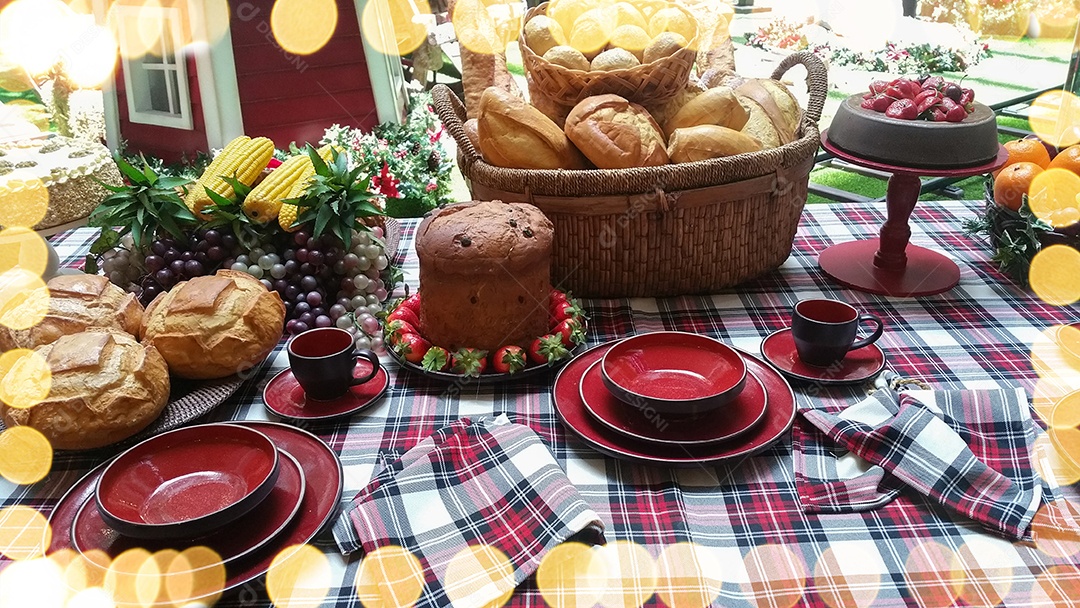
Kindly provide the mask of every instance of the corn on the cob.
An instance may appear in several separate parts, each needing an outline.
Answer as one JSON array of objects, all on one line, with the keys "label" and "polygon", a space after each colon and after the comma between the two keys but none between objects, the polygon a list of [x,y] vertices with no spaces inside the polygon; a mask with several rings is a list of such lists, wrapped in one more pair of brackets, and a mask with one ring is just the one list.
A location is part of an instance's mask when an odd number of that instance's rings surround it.
[{"label": "corn on the cob", "polygon": [[277,218],[282,205],[282,200],[288,198],[294,184],[305,171],[305,165],[311,168],[311,163],[306,154],[302,153],[291,157],[274,170],[257,186],[246,197],[243,206],[243,210],[253,221],[265,223]]},{"label": "corn on the cob", "polygon": [[242,135],[230,142],[205,170],[196,184],[191,187],[185,202],[188,208],[197,216],[203,219],[208,219],[202,210],[213,203],[206,192],[207,188],[227,199],[234,195],[233,189],[221,176],[235,177],[238,181],[250,186],[259,174],[264,170],[273,154],[274,146],[272,141],[263,137],[252,139]]},{"label": "corn on the cob", "polygon": [[[297,198],[303,195],[315,173],[314,167],[306,153],[303,157],[306,161],[301,172],[293,183],[291,190],[286,198]],[[298,230],[300,225],[294,225],[298,216],[299,208],[294,205],[281,205],[277,218],[280,226],[286,231],[291,232]],[[332,162],[332,145],[321,146],[317,151],[318,155],[326,162]],[[339,149],[339,154],[344,152]]]}]

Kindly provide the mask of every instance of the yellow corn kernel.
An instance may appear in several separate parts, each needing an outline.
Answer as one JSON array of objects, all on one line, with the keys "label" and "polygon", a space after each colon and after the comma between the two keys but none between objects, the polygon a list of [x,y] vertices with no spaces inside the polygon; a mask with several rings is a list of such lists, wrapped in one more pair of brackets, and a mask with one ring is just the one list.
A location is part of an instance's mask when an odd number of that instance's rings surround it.
[{"label": "yellow corn kernel", "polygon": [[287,160],[274,170],[257,186],[246,197],[243,207],[244,211],[252,220],[263,223],[276,219],[282,206],[282,200],[288,197],[293,185],[304,171],[304,165],[310,166],[310,159],[304,154],[297,154]]},{"label": "yellow corn kernel", "polygon": [[232,198],[234,194],[232,186],[225,181],[224,177],[235,177],[239,182],[250,185],[265,168],[273,154],[273,142],[263,137],[253,139],[243,136],[230,142],[203,173],[199,180],[191,189],[185,202],[190,210],[200,218],[208,219],[203,210],[212,203],[206,191],[208,189],[225,198]]},{"label": "yellow corn kernel", "polygon": [[[309,158],[305,155],[306,162],[302,171],[294,182],[287,198],[298,198],[303,195],[307,188],[311,179],[315,174],[315,169]],[[289,233],[299,229],[300,225],[294,225],[298,216],[299,208],[294,205],[281,205],[278,215],[279,225]],[[332,162],[332,147],[327,145],[319,148],[316,153],[326,162]]]},{"label": "yellow corn kernel", "polygon": [[221,169],[227,161],[236,155],[250,142],[251,138],[246,136],[240,136],[229,142],[221,152],[211,161],[195,184],[191,185],[185,200],[186,206],[197,216],[204,217],[201,212],[204,207],[211,203],[204,190],[210,176],[220,175]]}]

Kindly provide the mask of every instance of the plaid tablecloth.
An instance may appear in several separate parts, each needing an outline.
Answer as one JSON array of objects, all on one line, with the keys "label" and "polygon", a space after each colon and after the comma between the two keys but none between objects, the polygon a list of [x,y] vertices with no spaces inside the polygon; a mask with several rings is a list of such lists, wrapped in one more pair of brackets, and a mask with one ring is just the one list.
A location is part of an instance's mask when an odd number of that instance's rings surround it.
[{"label": "plaid tablecloth", "polygon": [[[393,382],[383,403],[343,422],[308,426],[341,454],[345,472],[345,502],[364,486],[377,470],[441,427],[461,417],[502,413],[534,429],[549,445],[575,485],[605,522],[607,539],[639,542],[655,557],[673,543],[693,541],[717,563],[717,605],[945,605],[957,601],[971,605],[1062,605],[1062,598],[1080,598],[1080,535],[1026,545],[1006,542],[908,492],[876,512],[838,515],[804,513],[794,488],[790,437],[763,453],[729,465],[677,471],[620,462],[595,453],[562,428],[550,404],[550,376],[499,386],[456,389],[403,372],[388,362]],[[805,211],[792,255],[777,273],[717,295],[676,298],[588,301],[591,345],[646,330],[679,330],[708,334],[756,353],[763,336],[788,324],[791,305],[803,297],[840,297],[883,318],[887,330],[879,342],[895,371],[938,388],[1023,387],[1033,396],[1036,411],[1045,415],[1054,395],[1073,387],[1040,385],[1031,361],[1033,347],[1051,325],[1078,321],[1077,308],[1047,306],[994,270],[985,245],[962,234],[961,225],[981,203],[920,203],[912,218],[913,242],[947,253],[961,265],[961,285],[946,294],[920,299],[883,298],[840,288],[817,268],[817,254],[831,244],[875,235],[886,217],[883,204],[813,205]],[[0,481],[0,504],[26,503],[45,512],[95,461],[62,454],[47,479],[27,488]],[[263,385],[288,362],[280,345],[261,370],[209,418],[215,420],[267,418],[260,399]],[[358,606],[352,585],[359,561],[338,556],[328,533],[317,544],[330,556],[335,584],[325,605]],[[836,412],[864,395],[867,387],[795,387],[800,402]],[[82,228],[56,237],[55,244],[65,262],[76,263],[93,236]],[[418,270],[411,243],[416,222],[407,222],[399,260],[409,284],[416,287]],[[222,601],[223,606],[270,605],[260,582]],[[528,581],[511,597],[510,605],[544,606],[535,584]],[[1080,505],[1077,489],[1063,487],[1063,495]],[[646,604],[661,604],[658,595]]]}]

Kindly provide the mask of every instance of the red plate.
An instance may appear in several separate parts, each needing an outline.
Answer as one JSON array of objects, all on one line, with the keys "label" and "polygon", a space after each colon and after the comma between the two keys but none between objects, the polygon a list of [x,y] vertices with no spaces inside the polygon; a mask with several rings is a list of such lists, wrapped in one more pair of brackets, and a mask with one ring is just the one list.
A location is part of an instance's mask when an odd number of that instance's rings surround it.
[{"label": "red plate", "polygon": [[71,530],[72,542],[76,550],[85,555],[92,550],[104,551],[111,559],[129,549],[140,547],[153,552],[169,548],[203,545],[213,549],[226,564],[249,555],[269,542],[284,530],[298,512],[305,494],[305,475],[298,461],[285,450],[280,449],[280,472],[273,490],[262,503],[245,516],[232,523],[227,529],[227,534],[213,533],[197,541],[147,541],[124,536],[107,525],[102,518],[95,501],[91,500],[85,502],[76,516]]},{"label": "red plate", "polygon": [[98,482],[95,496],[101,517],[106,524],[126,535],[142,538],[195,538],[236,520],[256,507],[273,489],[278,473],[278,453],[272,441],[263,434],[252,429],[220,424],[206,424],[174,430],[148,439],[124,452],[107,466]]},{"label": "red plate", "polygon": [[[325,420],[348,416],[358,412],[377,402],[385,393],[389,385],[389,379],[386,370],[382,366],[373,379],[361,385],[352,387],[343,396],[327,401],[308,400],[298,382],[288,368],[277,374],[264,388],[264,403],[267,410],[283,418],[297,420]],[[353,373],[354,377],[363,377],[369,373],[371,366],[367,360],[359,359]]]},{"label": "red plate", "polygon": [[858,383],[874,377],[884,368],[886,358],[884,353],[876,343],[849,352],[839,364],[825,368],[806,365],[799,359],[790,327],[773,333],[766,337],[762,343],[761,350],[765,359],[778,369],[780,373],[792,379],[825,385]]},{"label": "red plate", "polygon": [[748,433],[732,441],[702,447],[672,446],[636,441],[615,433],[590,416],[581,399],[579,387],[585,371],[605,354],[616,343],[608,343],[593,348],[583,353],[559,372],[552,389],[553,403],[562,423],[591,447],[609,456],[645,464],[686,467],[721,463],[754,454],[767,448],[778,440],[791,428],[796,412],[796,402],[791,388],[785,379],[769,366],[753,355],[740,351],[749,371],[761,381],[770,398],[764,419]]},{"label": "red plate", "polygon": [[736,399],[720,410],[714,410],[696,417],[667,416],[648,409],[637,411],[634,406],[618,399],[609,392],[604,384],[600,368],[601,362],[595,362],[587,370],[580,385],[580,396],[584,406],[594,418],[615,432],[633,439],[675,446],[712,444],[731,439],[748,431],[756,425],[765,415],[768,397],[760,380],[752,373],[748,373],[745,387]]},{"label": "red plate", "polygon": [[[278,447],[294,456],[304,472],[306,480],[304,496],[298,514],[282,533],[251,555],[226,564],[226,579],[223,591],[227,591],[250,582],[265,574],[276,555],[289,546],[308,543],[330,522],[336,512],[343,488],[343,469],[335,452],[320,439],[309,432],[281,423],[251,421],[230,423],[255,429],[267,435]],[[67,548],[75,550],[70,533],[76,515],[83,504],[93,499],[94,487],[105,465],[101,465],[79,480],[57,504],[51,513],[49,522],[53,532],[50,553]]]}]

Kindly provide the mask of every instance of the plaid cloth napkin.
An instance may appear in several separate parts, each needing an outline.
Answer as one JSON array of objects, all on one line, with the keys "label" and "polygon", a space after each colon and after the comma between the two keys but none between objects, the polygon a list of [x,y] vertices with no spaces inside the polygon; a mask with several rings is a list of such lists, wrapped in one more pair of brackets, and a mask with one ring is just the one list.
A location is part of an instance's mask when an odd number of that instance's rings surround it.
[{"label": "plaid cloth napkin", "polygon": [[528,427],[512,423],[503,415],[472,420],[463,418],[437,431],[381,471],[353,500],[334,525],[333,534],[342,554],[362,550],[367,553],[384,546],[400,546],[419,558],[425,574],[425,587],[417,606],[446,606],[452,598],[462,598],[455,605],[482,606],[500,597],[508,589],[494,585],[462,591],[462,586],[476,581],[448,581],[445,575],[449,562],[468,546],[486,545],[500,550],[512,564],[514,587],[534,573],[546,551],[571,538],[588,542],[603,542],[603,525],[597,513],[587,506],[541,439]]},{"label": "plaid cloth napkin", "polygon": [[837,415],[810,408],[801,408],[793,439],[796,486],[805,511],[827,513],[865,511],[889,503],[905,486],[1012,539],[1029,539],[1029,525],[1043,498],[1041,483],[1033,467],[1032,454],[1036,431],[1023,389],[929,391],[923,390],[899,392],[894,388],[898,376],[888,371],[878,382],[878,391]]}]

